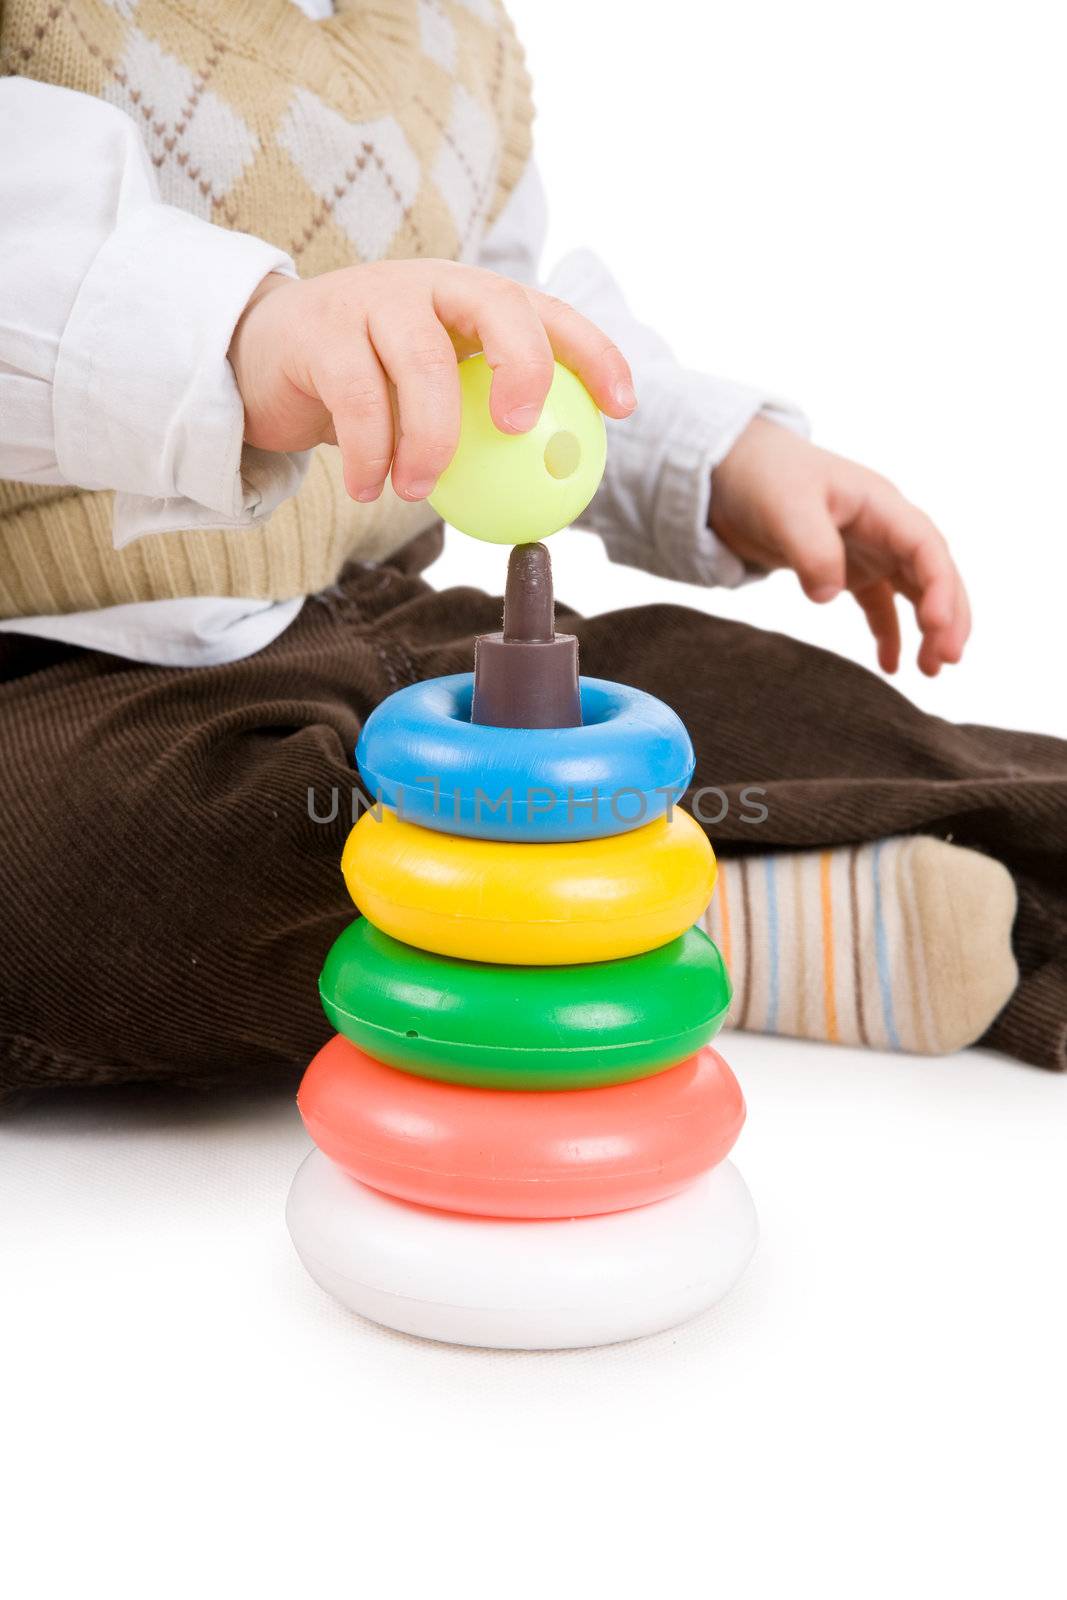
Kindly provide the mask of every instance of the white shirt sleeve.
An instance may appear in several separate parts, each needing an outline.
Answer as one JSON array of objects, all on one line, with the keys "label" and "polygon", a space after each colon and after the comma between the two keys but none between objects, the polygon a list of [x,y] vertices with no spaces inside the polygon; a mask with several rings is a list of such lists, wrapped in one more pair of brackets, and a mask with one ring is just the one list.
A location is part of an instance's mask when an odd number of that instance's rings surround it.
[{"label": "white shirt sleeve", "polygon": [[220,228],[160,202],[152,168],[135,125],[123,112],[89,96],[19,78],[0,80],[0,381],[0,478],[116,491],[115,542],[118,548],[145,533],[179,528],[241,526],[261,520],[298,487],[306,469],[306,454],[274,454],[243,447],[243,406],[226,354],[237,319],[257,285],[271,271],[296,272],[289,257],[259,239]]},{"label": "white shirt sleeve", "polygon": [[792,405],[756,389],[681,367],[661,337],[634,318],[610,272],[592,252],[582,250],[566,256],[541,283],[538,269],[548,223],[544,195],[536,169],[531,162],[486,238],[480,257],[481,264],[530,284],[536,284],[578,308],[616,341],[633,368],[639,405],[632,417],[622,422],[606,419],[610,445],[604,482],[578,524],[600,535],[612,559],[666,577],[708,585],[737,586],[753,574],[708,527],[713,471],[751,420],[760,413],[800,433],[808,432],[804,417]]}]

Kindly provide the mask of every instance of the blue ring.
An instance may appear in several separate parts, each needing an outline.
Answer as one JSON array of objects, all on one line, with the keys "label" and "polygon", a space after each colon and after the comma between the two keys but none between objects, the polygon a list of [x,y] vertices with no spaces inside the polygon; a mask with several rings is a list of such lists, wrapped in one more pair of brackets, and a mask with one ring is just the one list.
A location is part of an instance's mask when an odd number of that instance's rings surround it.
[{"label": "blue ring", "polygon": [[686,792],[696,762],[686,727],[669,707],[644,691],[604,680],[581,677],[582,727],[543,730],[498,728],[470,723],[473,674],[465,673],[426,680],[396,692],[380,704],[366,721],[355,753],[360,774],[372,797],[396,809],[406,820],[438,831],[490,839],[553,842],[601,837],[632,831],[661,815]]}]

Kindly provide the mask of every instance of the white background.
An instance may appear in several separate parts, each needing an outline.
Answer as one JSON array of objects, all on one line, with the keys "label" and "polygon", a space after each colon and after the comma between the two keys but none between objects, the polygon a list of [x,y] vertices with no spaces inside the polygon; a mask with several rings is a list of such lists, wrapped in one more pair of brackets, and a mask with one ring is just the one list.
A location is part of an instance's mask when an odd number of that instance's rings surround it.
[{"label": "white background", "polygon": [[[675,1334],[602,1352],[525,1357],[436,1348],[362,1325],[330,1305],[301,1273],[283,1231],[284,1192],[307,1142],[288,1096],[227,1101],[75,1095],[26,1109],[0,1128],[1,1523],[5,1590],[16,1597],[337,1594],[372,1597],[693,1596],[1062,1596],[1067,1572],[1062,1539],[1067,1342],[1067,1083],[978,1052],[934,1062],[727,1035],[751,1114],[737,1155],[761,1210],[764,1242],[747,1279],[720,1310]],[[1064,319],[1062,46],[1051,5],[657,2],[638,6],[513,0],[538,87],[540,157],[554,207],[553,250],[593,244],[688,361],[787,392],[812,416],[818,440],[884,470],[938,519],[957,551],[975,601],[976,635],[963,665],[931,684],[905,673],[904,687],[940,715],[1064,732]],[[785,576],[735,595],[700,595],[606,565],[594,540],[563,534],[554,545],[560,594],[585,611],[670,596],[874,658],[847,600],[816,611]],[[455,539],[434,578],[500,587],[500,554]]]}]

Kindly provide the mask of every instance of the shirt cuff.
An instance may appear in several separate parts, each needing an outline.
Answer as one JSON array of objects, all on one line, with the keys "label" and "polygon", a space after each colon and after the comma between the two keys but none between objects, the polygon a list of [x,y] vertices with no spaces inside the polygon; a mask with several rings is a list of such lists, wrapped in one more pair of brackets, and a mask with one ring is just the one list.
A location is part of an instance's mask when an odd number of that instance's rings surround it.
[{"label": "shirt cuff", "polygon": [[55,371],[53,401],[57,465],[66,481],[91,489],[116,489],[115,544],[119,548],[145,533],[183,528],[244,526],[261,520],[300,485],[308,453],[274,454],[243,447],[244,409],[227,352],[235,325],[257,285],[273,270],[295,277],[292,259],[263,240],[216,227],[170,206],[152,205],[119,222],[96,256],[82,284],[61,339]]},{"label": "shirt cuff", "polygon": [[787,403],[755,388],[712,377],[664,361],[642,367],[636,372],[639,410],[624,422],[608,421],[612,472],[594,503],[592,518],[586,523],[602,536],[611,558],[670,579],[708,586],[737,587],[758,574],[727,548],[708,525],[714,471],[755,416],[762,415],[804,436],[809,431],[803,415]]}]

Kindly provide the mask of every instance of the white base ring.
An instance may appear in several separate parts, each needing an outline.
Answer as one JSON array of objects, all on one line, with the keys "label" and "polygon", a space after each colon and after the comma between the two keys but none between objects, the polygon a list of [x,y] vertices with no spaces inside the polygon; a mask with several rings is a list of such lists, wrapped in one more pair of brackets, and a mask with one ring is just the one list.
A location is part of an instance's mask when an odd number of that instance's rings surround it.
[{"label": "white base ring", "polygon": [[634,1210],[571,1220],[535,1221],[479,1218],[434,1210],[384,1195],[351,1178],[316,1149],[296,1174],[287,1205],[287,1222],[296,1250],[311,1276],[326,1291],[362,1316],[403,1332],[450,1343],[491,1348],[538,1349],[589,1347],[647,1335],[681,1323],[719,1301],[737,1282],[755,1251],[758,1233],[755,1210],[746,1185],[733,1164],[725,1161],[677,1195]]}]

